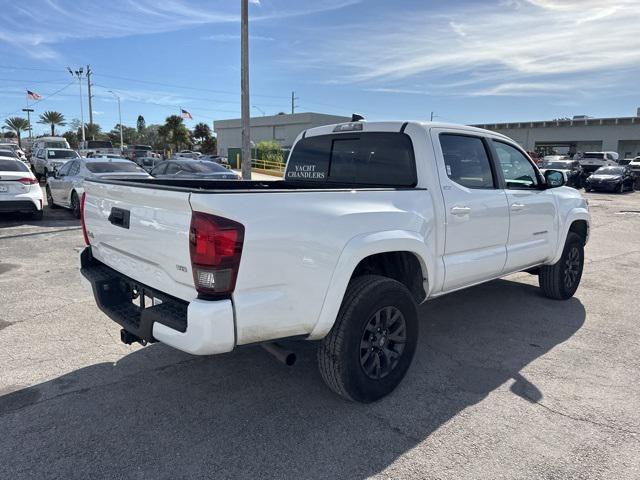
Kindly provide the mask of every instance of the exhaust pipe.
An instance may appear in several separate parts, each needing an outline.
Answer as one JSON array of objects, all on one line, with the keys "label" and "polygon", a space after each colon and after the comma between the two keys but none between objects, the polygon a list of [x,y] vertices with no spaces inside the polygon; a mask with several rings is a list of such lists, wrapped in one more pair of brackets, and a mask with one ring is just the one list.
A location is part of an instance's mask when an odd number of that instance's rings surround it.
[{"label": "exhaust pipe", "polygon": [[121,329],[120,333],[120,337],[121,341],[125,344],[130,345],[134,343],[141,343],[139,344],[146,347],[147,341],[129,332],[124,329]]},{"label": "exhaust pipe", "polygon": [[278,343],[266,343],[261,345],[266,351],[272,355],[279,361],[288,366],[292,366],[296,363],[297,357],[295,353],[291,351],[286,349]]}]

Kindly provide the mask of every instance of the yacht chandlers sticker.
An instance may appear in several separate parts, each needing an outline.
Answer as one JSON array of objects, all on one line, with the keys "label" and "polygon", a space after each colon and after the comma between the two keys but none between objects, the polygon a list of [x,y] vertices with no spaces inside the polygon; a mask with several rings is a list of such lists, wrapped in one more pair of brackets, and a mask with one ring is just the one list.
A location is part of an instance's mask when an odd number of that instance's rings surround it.
[{"label": "yacht chandlers sticker", "polygon": [[294,165],[295,169],[287,172],[287,178],[312,179],[324,179],[327,172],[316,171],[316,165]]}]

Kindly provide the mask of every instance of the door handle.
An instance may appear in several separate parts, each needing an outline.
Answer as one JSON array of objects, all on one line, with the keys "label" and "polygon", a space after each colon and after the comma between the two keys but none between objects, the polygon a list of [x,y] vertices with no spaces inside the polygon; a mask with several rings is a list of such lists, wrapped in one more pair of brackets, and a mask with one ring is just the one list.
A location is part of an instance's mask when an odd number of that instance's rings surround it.
[{"label": "door handle", "polygon": [[471,212],[471,208],[469,207],[467,207],[455,206],[451,208],[451,214],[461,216],[467,215]]},{"label": "door handle", "polygon": [[511,205],[511,210],[514,211],[520,211],[524,209],[526,205],[518,203],[515,203]]}]

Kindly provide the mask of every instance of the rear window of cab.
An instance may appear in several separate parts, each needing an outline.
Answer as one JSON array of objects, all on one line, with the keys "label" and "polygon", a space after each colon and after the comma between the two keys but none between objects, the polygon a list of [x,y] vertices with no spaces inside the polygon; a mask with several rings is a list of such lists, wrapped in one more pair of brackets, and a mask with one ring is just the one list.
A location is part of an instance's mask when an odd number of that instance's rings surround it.
[{"label": "rear window of cab", "polygon": [[370,185],[375,186],[411,187],[416,185],[417,181],[413,146],[408,135],[397,132],[358,132],[315,136],[302,139],[295,145],[287,164],[286,180],[298,182],[302,182]]}]

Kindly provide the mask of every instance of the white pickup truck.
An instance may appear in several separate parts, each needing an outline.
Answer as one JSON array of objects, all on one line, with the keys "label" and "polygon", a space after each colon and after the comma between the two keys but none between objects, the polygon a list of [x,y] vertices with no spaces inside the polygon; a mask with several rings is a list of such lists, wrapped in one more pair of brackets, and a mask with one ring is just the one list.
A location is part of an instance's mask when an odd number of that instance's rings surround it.
[{"label": "white pickup truck", "polygon": [[544,176],[517,143],[495,132],[449,124],[409,122],[354,122],[308,129],[298,137],[289,157],[284,180],[272,182],[150,179],[85,181],[82,223],[87,248],[81,253],[81,270],[101,310],[122,326],[121,337],[125,343],[158,341],[195,355],[226,353],[243,344],[268,344],[283,339],[318,340],[318,362],[322,377],[335,392],[350,400],[369,403],[391,392],[404,376],[415,352],[418,330],[416,306],[425,300],[523,270],[537,274],[544,295],[558,300],[572,297],[580,282],[589,227],[588,204],[575,189],[563,186],[563,173],[548,169]]}]

